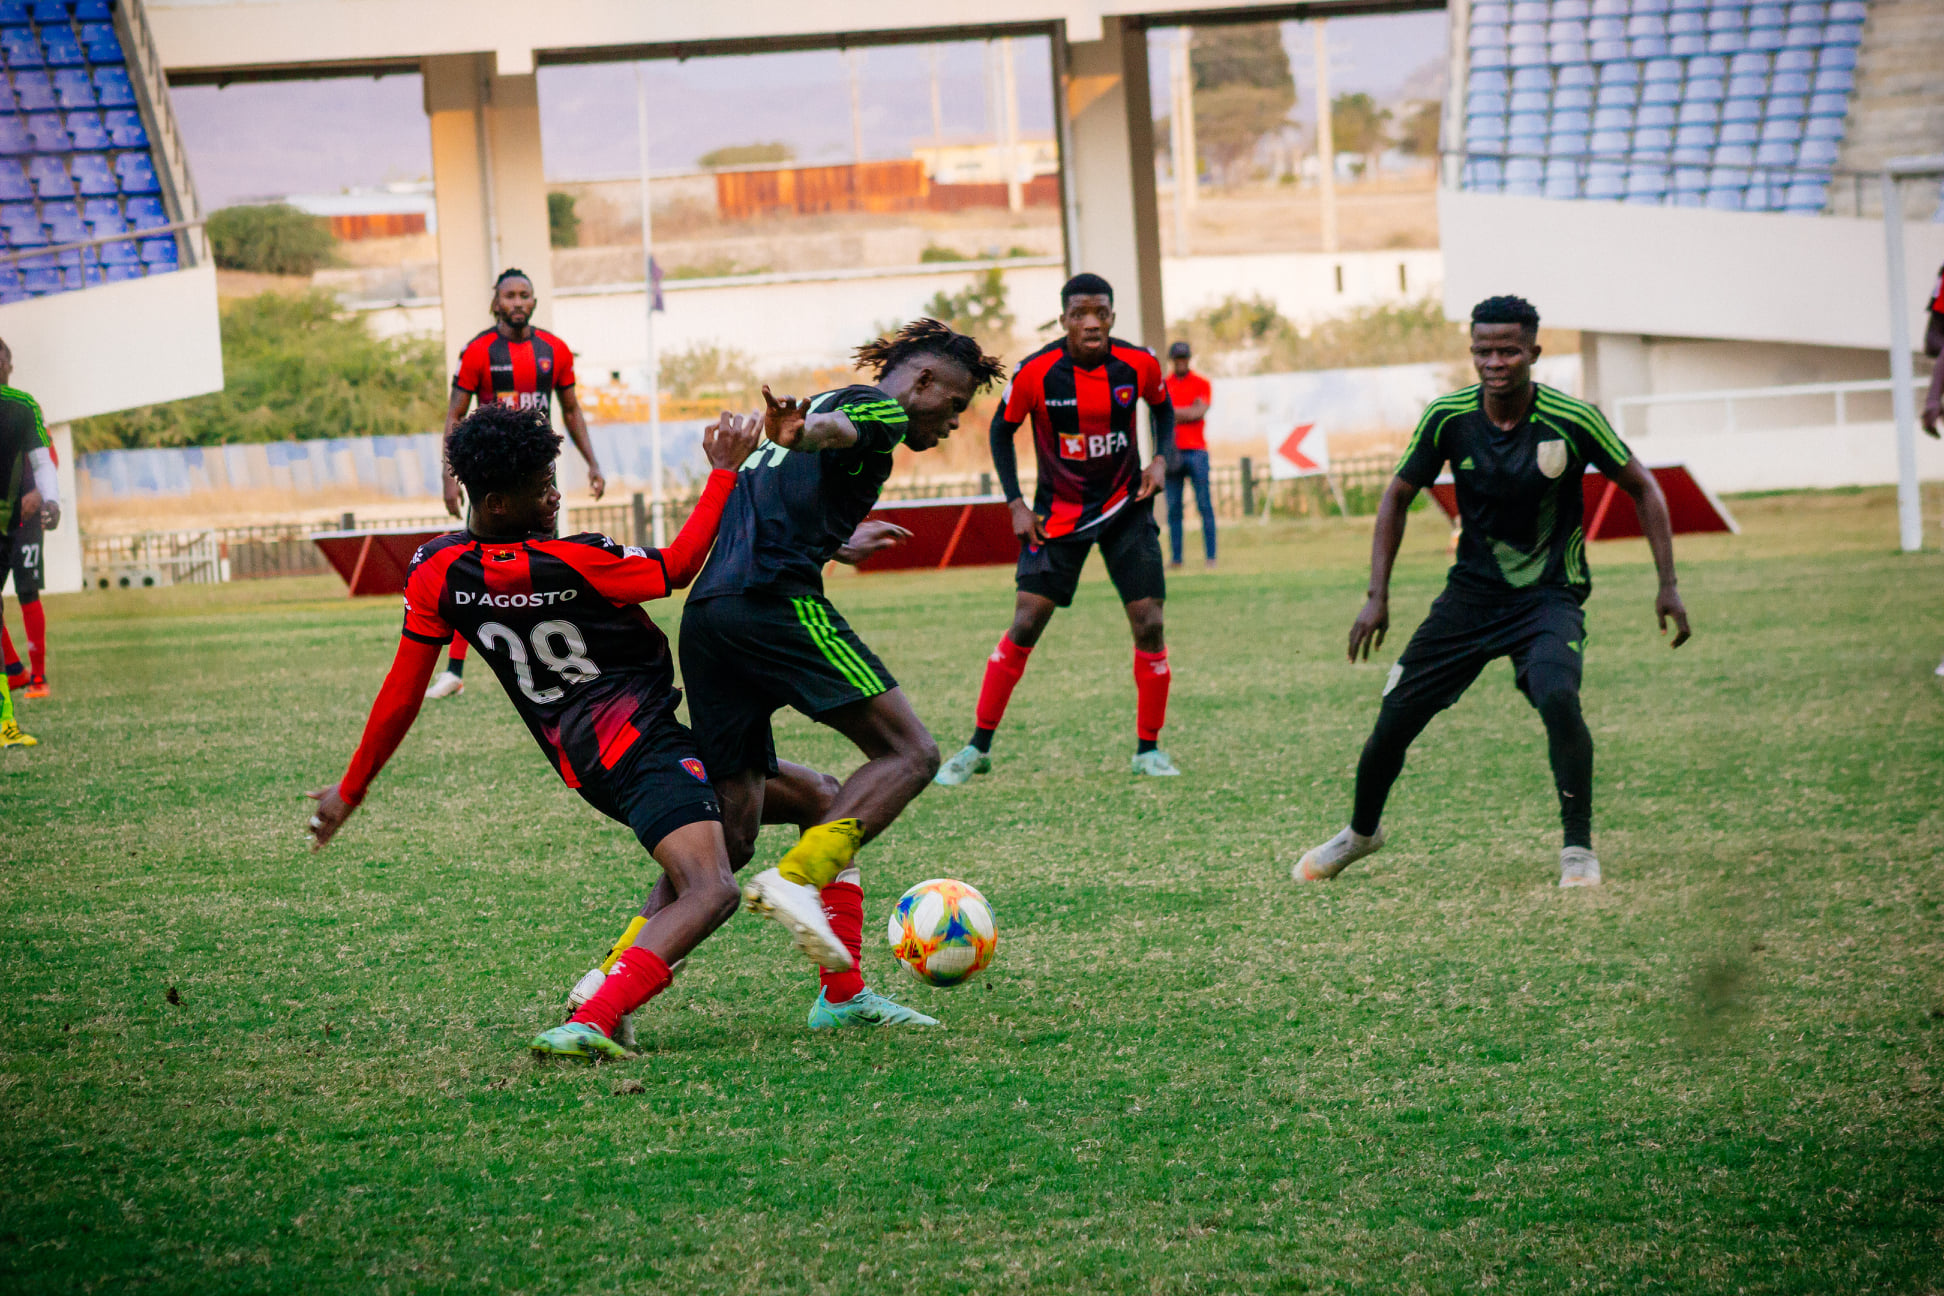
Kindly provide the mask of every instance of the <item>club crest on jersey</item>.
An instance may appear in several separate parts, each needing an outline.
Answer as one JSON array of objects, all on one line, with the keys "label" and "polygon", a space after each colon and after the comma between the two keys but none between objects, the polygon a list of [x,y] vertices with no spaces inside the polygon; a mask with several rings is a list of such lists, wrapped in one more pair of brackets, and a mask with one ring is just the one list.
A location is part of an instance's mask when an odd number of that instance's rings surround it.
[{"label": "club crest on jersey", "polygon": [[1536,450],[1537,465],[1542,473],[1549,478],[1558,478],[1566,469],[1568,458],[1566,441],[1555,439],[1539,443]]},{"label": "club crest on jersey", "polygon": [[691,757],[681,759],[680,764],[684,769],[699,781],[706,783],[707,779],[705,768],[699,759]]},{"label": "club crest on jersey", "polygon": [[1131,385],[1124,385],[1113,388],[1113,397],[1116,404],[1123,408],[1131,407],[1136,395],[1136,388]]},{"label": "club crest on jersey", "polygon": [[552,365],[552,359],[542,358],[537,361],[537,369],[542,373],[546,373],[551,371]]},{"label": "club crest on jersey", "polygon": [[492,551],[488,556],[491,561],[498,562],[507,562],[514,561],[518,556],[516,551],[506,550]]},{"label": "club crest on jersey", "polygon": [[1088,458],[1087,449],[1087,439],[1084,434],[1073,434],[1059,433],[1061,459],[1082,460]]}]

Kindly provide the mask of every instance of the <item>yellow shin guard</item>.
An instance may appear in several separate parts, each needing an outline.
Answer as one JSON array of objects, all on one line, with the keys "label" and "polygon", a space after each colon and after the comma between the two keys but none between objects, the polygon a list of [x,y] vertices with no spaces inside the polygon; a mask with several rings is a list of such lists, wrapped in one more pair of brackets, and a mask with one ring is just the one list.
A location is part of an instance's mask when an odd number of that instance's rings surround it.
[{"label": "yellow shin guard", "polygon": [[791,882],[820,889],[834,880],[839,873],[850,866],[861,843],[862,829],[860,821],[854,818],[846,818],[814,826],[804,831],[799,840],[778,863],[778,873]]},{"label": "yellow shin guard", "polygon": [[600,970],[604,973],[611,972],[614,964],[629,949],[633,946],[637,937],[647,920],[638,914],[632,920],[600,964]]}]

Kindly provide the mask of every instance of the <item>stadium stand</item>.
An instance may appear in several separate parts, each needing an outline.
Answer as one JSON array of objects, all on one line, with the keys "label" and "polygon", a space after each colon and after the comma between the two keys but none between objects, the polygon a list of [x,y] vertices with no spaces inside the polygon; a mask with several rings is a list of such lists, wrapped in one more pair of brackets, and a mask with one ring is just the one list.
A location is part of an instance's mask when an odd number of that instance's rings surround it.
[{"label": "stadium stand", "polygon": [[174,234],[79,247],[64,246],[169,226],[162,185],[109,0],[0,0],[0,191],[0,251],[34,253],[0,265],[0,304],[175,270],[181,262]]},{"label": "stadium stand", "polygon": [[1863,0],[1796,0],[1792,3],[1751,3],[1747,0],[1486,0],[1470,9],[1461,186],[1476,192],[1750,211],[1821,213],[1845,134],[1866,13]]}]

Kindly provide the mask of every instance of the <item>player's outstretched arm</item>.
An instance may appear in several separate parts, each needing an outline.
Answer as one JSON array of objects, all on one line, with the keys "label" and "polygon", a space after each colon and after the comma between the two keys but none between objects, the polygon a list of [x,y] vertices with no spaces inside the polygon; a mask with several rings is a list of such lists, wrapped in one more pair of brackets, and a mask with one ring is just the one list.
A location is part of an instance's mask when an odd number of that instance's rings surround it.
[{"label": "player's outstretched arm", "polygon": [[766,405],[763,418],[764,430],[768,438],[789,450],[814,452],[848,448],[858,443],[860,435],[850,419],[840,411],[810,412],[807,402],[794,397],[776,398],[765,384],[762,389]]},{"label": "player's outstretched arm", "polygon": [[875,554],[903,543],[911,538],[912,533],[907,529],[884,520],[868,518],[858,524],[851,537],[838,550],[833,557],[836,562],[855,566]]},{"label": "player's outstretched arm", "polygon": [[1043,525],[1030,506],[1025,503],[1019,481],[1014,436],[1023,419],[1008,420],[1007,414],[1012,388],[1008,387],[1008,400],[1002,400],[995,409],[989,428],[989,447],[996,477],[1008,505],[1012,529],[1022,544],[1037,545],[1045,541]]},{"label": "player's outstretched arm", "polygon": [[1137,500],[1146,499],[1162,489],[1167,471],[1176,463],[1174,432],[1175,414],[1171,401],[1167,399],[1164,391],[1161,401],[1150,403],[1150,428],[1154,445],[1154,456],[1143,472],[1136,496]]},{"label": "player's outstretched arm", "polygon": [[1370,582],[1367,593],[1367,602],[1354,621],[1349,635],[1348,656],[1350,661],[1367,660],[1371,651],[1381,647],[1389,626],[1388,589],[1391,573],[1405,533],[1408,511],[1419,492],[1419,487],[1401,477],[1394,477],[1381,499],[1373,532]]},{"label": "player's outstretched arm", "polygon": [[1666,634],[1671,618],[1676,632],[1669,646],[1677,649],[1691,637],[1687,613],[1678,592],[1674,563],[1671,519],[1663,493],[1653,475],[1634,457],[1619,469],[1615,482],[1632,497],[1656,566],[1659,582],[1655,603],[1655,612],[1661,633]]},{"label": "player's outstretched arm", "polygon": [[442,474],[442,491],[445,505],[450,515],[458,519],[462,516],[460,485],[444,458],[443,446],[456,426],[465,416],[473,399],[473,392],[455,384],[450,396],[442,438],[441,470]]},{"label": "player's outstretched arm", "polygon": [[343,777],[337,783],[307,794],[317,803],[307,825],[313,851],[322,849],[362,802],[370,784],[391,757],[415,720],[444,645],[402,635],[394,661],[374,703],[361,740]]}]

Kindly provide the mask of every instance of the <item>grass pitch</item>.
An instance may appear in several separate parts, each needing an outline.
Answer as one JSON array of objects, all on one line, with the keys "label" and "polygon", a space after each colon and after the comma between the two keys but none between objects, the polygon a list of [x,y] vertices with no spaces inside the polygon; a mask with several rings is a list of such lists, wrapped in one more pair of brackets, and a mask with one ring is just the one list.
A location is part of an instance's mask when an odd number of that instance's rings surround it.
[{"label": "grass pitch", "polygon": [[[825,1036],[804,1029],[814,981],[771,926],[739,915],[640,1019],[648,1053],[618,1067],[536,1066],[522,1049],[654,880],[643,852],[556,782],[482,664],[463,698],[430,707],[363,811],[323,856],[304,852],[300,794],[340,772],[395,643],[396,600],[346,601],[331,583],[297,582],[51,599],[55,699],[21,708],[43,746],[1,760],[0,1283],[7,1290],[1102,1292],[1602,1290],[1935,1292],[1944,1287],[1944,917],[1943,556],[1892,554],[1893,504],[1877,493],[1742,501],[1746,534],[1680,543],[1695,642],[1670,654],[1651,627],[1652,570],[1639,543],[1597,545],[1585,704],[1597,741],[1596,825],[1605,889],[1562,893],[1543,732],[1500,663],[1417,745],[1389,812],[1390,847],[1331,886],[1291,886],[1289,864],[1345,821],[1353,766],[1387,668],[1442,580],[1440,529],[1417,518],[1393,596],[1399,624],[1379,663],[1352,669],[1340,648],[1363,591],[1367,521],[1232,527],[1221,573],[1177,578],[1168,610],[1176,679],[1167,741],[1186,778],[1133,782],[1131,657],[1122,615],[1097,565],[1033,658],[985,779],[925,795],[865,857],[870,979],[945,1020],[938,1032]],[[832,595],[898,674],[948,753],[964,739],[984,657],[1009,616],[1009,572],[833,579]],[[875,933],[902,888],[939,873],[972,879],[994,901],[1003,934],[995,967],[963,990],[930,991],[897,972]],[[842,742],[796,718],[778,728],[786,755],[846,770]]]}]

